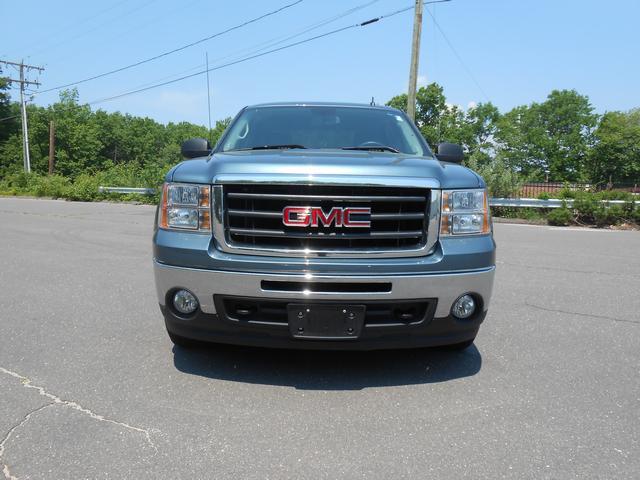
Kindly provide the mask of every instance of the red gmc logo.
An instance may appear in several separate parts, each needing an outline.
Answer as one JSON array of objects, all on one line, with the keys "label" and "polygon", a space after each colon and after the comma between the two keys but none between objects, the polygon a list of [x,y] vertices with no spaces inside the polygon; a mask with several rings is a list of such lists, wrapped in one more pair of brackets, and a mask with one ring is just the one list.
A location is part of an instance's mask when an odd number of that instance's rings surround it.
[{"label": "red gmc logo", "polygon": [[310,227],[317,228],[321,225],[325,227],[329,227],[333,225],[337,227],[358,228],[367,228],[371,226],[371,220],[355,220],[350,217],[353,215],[371,215],[371,209],[367,207],[350,207],[344,208],[338,207],[334,207],[327,213],[320,207],[308,207],[288,206],[283,209],[283,221],[284,225],[292,227]]}]

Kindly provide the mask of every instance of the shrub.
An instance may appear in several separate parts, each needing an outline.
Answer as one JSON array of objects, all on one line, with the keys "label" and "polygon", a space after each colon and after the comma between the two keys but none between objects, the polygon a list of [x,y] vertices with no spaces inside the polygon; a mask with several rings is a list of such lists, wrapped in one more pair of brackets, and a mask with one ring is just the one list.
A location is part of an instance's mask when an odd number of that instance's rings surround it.
[{"label": "shrub", "polygon": [[52,175],[50,176],[45,176],[35,177],[32,193],[36,196],[41,197],[47,197],[60,198],[65,196],[69,184],[69,180],[67,178],[57,175]]},{"label": "shrub", "polygon": [[80,174],[67,189],[65,193],[67,199],[81,201],[91,201],[104,198],[99,192],[98,189],[100,183],[98,177],[85,174]]},{"label": "shrub", "polygon": [[576,212],[578,221],[587,224],[594,224],[596,217],[598,211],[603,208],[603,207],[596,195],[585,192],[576,192],[575,199],[574,198],[573,208]]},{"label": "shrub", "polygon": [[[633,204],[634,197],[630,194],[626,192],[600,192],[596,193],[578,192],[574,201],[573,208],[576,212],[578,222],[586,224],[592,224],[601,227],[620,224],[629,221],[637,223],[636,211],[638,207]],[[603,200],[622,200],[626,202],[622,204],[611,204],[603,203]]]},{"label": "shrub", "polygon": [[8,175],[0,184],[3,190],[13,191],[15,193],[19,193],[33,195],[34,193],[35,187],[39,180],[39,176],[33,173],[29,174],[24,172],[19,172]]},{"label": "shrub", "polygon": [[572,222],[573,218],[573,214],[565,205],[564,207],[555,209],[549,212],[547,217],[547,221],[549,225],[558,226],[564,226],[568,225]]},{"label": "shrub", "polygon": [[598,198],[605,200],[615,200],[634,201],[634,195],[629,192],[623,191],[610,190],[608,191],[602,191],[597,194]]},{"label": "shrub", "polygon": [[484,178],[491,196],[494,197],[510,197],[518,194],[522,187],[523,183],[523,179],[500,158],[495,158],[489,163],[484,165],[480,165],[475,158],[470,158],[466,164],[470,168],[475,171]]},{"label": "shrub", "polygon": [[0,180],[0,194],[11,195],[30,195],[44,197],[64,198],[80,201],[98,201],[108,199],[112,200],[137,201],[145,203],[157,203],[159,199],[159,194],[150,196],[134,194],[103,193],[98,191],[98,186],[135,187],[157,188],[162,184],[165,174],[171,165],[150,164],[143,167],[133,164],[108,164],[106,169],[97,173],[85,172],[72,179],[58,175],[42,175],[34,173],[27,174],[23,172],[19,172],[10,174]]},{"label": "shrub", "polygon": [[594,218],[596,226],[603,227],[619,224],[623,221],[625,217],[623,209],[620,205],[612,205],[608,207],[602,206],[596,210]]},{"label": "shrub", "polygon": [[563,189],[558,192],[557,197],[559,199],[574,199],[579,192],[575,190],[570,189],[570,188],[565,186]]}]

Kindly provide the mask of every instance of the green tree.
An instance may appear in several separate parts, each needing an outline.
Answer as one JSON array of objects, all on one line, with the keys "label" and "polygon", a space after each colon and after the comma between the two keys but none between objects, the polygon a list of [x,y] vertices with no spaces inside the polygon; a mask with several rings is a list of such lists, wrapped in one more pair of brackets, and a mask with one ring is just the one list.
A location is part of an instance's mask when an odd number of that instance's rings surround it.
[{"label": "green tree", "polygon": [[8,77],[2,77],[2,70],[0,67],[0,144],[13,134],[19,130],[19,118],[17,118],[19,111],[17,104],[12,104],[10,101]]},{"label": "green tree", "polygon": [[[48,168],[49,122],[53,120],[56,126],[56,173],[75,179],[84,174],[90,175],[109,170],[125,181],[129,181],[126,175],[158,177],[171,166],[181,161],[180,146],[183,141],[192,137],[208,137],[215,143],[229,123],[230,119],[219,120],[210,132],[206,127],[185,122],[164,125],[149,118],[134,116],[118,112],[92,111],[89,106],[79,104],[77,90],[62,91],[59,101],[47,107],[28,105],[28,112],[30,127],[29,132],[31,148],[32,170],[37,173],[46,173]],[[0,178],[18,172],[22,169],[22,142],[20,130],[13,130],[0,143]],[[14,102],[10,107],[17,106]]]},{"label": "green tree", "polygon": [[637,182],[640,178],[640,109],[636,109],[627,113],[619,112],[609,112],[604,115],[594,134],[595,140],[595,145],[589,152],[587,162],[587,172],[590,181],[601,184],[611,182]]},{"label": "green tree", "polygon": [[[82,173],[94,171],[101,166],[101,152],[103,148],[102,133],[89,106],[79,104],[77,89],[63,91],[60,95],[60,100],[49,108],[49,119],[55,120],[56,130],[56,171],[66,176],[74,177]],[[44,165],[40,165],[40,171],[44,171]],[[40,144],[47,143],[40,140]]]},{"label": "green tree", "polygon": [[[419,87],[416,96],[416,124],[427,141],[432,147],[441,142],[446,141],[465,144],[464,132],[464,113],[459,107],[447,104],[445,95],[442,87],[436,83],[432,83],[424,87]],[[406,111],[407,95],[402,94],[392,98],[386,105]]]},{"label": "green tree", "polygon": [[475,164],[480,166],[489,164],[495,155],[495,143],[494,139],[498,128],[498,123],[501,117],[500,113],[497,107],[490,102],[485,103],[480,103],[475,106],[470,108],[466,113],[464,125],[464,142],[469,154],[469,158],[474,160]]},{"label": "green tree", "polygon": [[466,165],[475,171],[484,178],[491,196],[496,197],[504,197],[517,196],[523,184],[523,179],[512,168],[505,164],[502,158],[498,157],[485,160],[484,163],[480,163],[477,157],[472,156],[466,160]]},{"label": "green tree", "polygon": [[585,177],[585,163],[588,152],[593,143],[593,132],[599,117],[594,111],[587,97],[579,94],[574,90],[554,90],[543,103],[534,103],[528,106],[519,106],[502,116],[496,135],[499,145],[498,152],[505,162],[532,179],[543,180],[548,172],[550,180],[561,181],[579,181]]}]

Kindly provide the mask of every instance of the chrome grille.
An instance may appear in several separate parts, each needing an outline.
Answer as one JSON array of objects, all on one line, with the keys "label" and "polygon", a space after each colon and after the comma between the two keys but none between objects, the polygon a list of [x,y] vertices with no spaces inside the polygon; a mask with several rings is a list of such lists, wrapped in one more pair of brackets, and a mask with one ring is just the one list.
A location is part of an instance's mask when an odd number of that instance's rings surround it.
[{"label": "chrome grille", "polygon": [[[351,255],[374,253],[390,253],[401,257],[403,253],[423,251],[427,244],[432,190],[424,188],[308,185],[226,184],[218,187],[218,199],[223,205],[220,211],[221,231],[226,250],[250,253],[263,251],[284,252],[291,254],[324,254],[347,253]],[[371,228],[349,228],[332,226],[308,227],[288,227],[283,224],[283,209],[288,206],[319,207],[328,212],[332,207],[367,207],[371,209]]]}]

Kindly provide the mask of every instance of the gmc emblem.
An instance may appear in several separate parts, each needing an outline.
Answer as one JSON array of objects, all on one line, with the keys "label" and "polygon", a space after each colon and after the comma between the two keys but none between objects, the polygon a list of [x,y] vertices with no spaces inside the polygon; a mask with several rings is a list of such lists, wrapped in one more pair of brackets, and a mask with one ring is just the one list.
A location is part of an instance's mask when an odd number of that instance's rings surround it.
[{"label": "gmc emblem", "polygon": [[358,228],[368,228],[372,225],[370,220],[356,220],[352,219],[352,215],[370,215],[372,210],[368,207],[334,207],[327,213],[320,207],[308,207],[288,206],[283,209],[283,224],[292,227],[309,227],[318,228],[321,224],[325,227],[329,227],[335,224],[335,227]]}]

